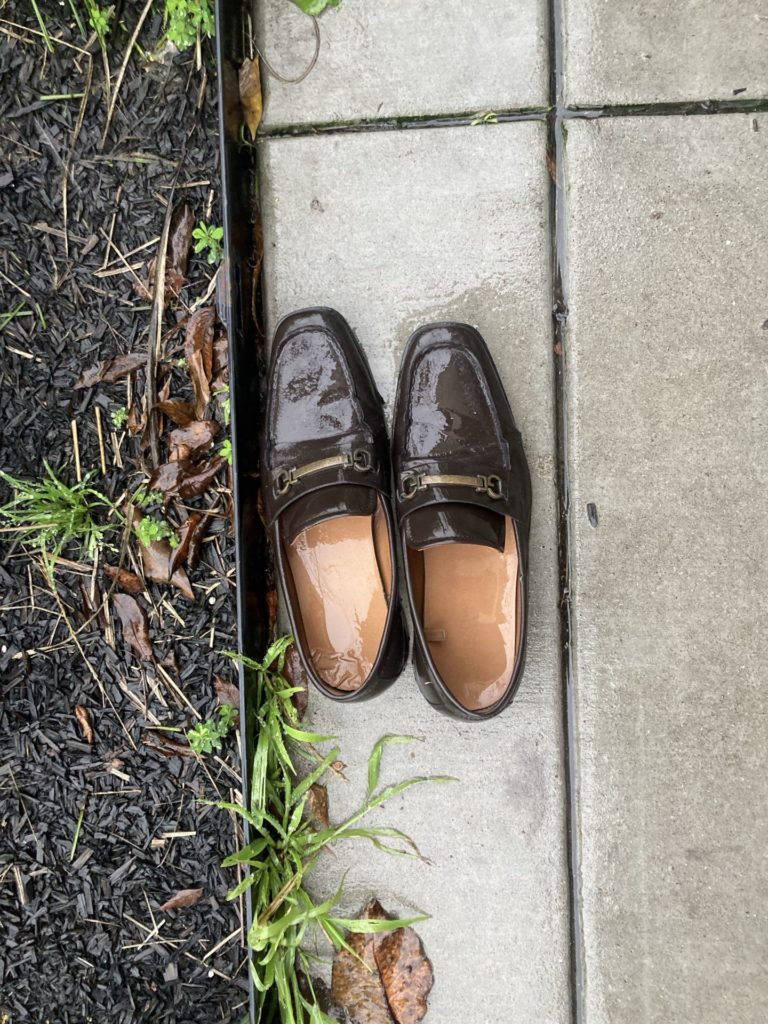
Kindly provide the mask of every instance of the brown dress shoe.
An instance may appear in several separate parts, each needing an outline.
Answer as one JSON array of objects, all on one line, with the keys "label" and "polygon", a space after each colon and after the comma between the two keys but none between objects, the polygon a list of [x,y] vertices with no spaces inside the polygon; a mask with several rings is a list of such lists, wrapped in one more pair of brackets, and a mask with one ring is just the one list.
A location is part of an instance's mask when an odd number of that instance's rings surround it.
[{"label": "brown dress shoe", "polygon": [[520,437],[497,371],[483,339],[475,329],[464,324],[442,323],[419,328],[409,341],[402,362],[395,409],[393,456],[397,496],[396,509],[403,544],[408,595],[414,624],[414,653],[419,684],[427,700],[439,709],[465,719],[482,720],[496,715],[511,702],[521,678],[526,639],[528,549],[531,508],[530,476]]},{"label": "brown dress shoe", "polygon": [[298,650],[310,678],[324,694],[341,702],[367,698],[393,682],[402,670],[409,649],[398,596],[395,530],[391,507],[391,473],[388,441],[381,402],[363,353],[345,319],[332,309],[312,308],[289,314],[277,327],[271,353],[266,426],[262,452],[262,484],[267,515],[273,534],[276,566]]}]

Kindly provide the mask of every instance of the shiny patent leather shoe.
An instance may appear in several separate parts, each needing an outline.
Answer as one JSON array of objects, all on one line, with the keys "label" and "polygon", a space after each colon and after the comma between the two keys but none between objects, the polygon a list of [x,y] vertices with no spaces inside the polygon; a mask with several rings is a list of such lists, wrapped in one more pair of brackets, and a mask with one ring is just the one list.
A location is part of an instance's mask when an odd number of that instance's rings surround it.
[{"label": "shiny patent leather shoe", "polygon": [[511,702],[522,676],[526,636],[528,550],[531,510],[530,476],[520,436],[496,368],[481,335],[469,325],[442,322],[420,328],[409,340],[402,363],[396,401],[393,446],[397,518],[403,546],[408,597],[414,626],[414,656],[420,689],[432,706],[463,719],[483,720],[497,715]]},{"label": "shiny patent leather shoe", "polygon": [[273,538],[276,567],[299,654],[310,678],[325,695],[341,702],[371,697],[398,678],[407,657],[408,645],[398,593],[395,529],[391,506],[391,475],[389,446],[382,408],[367,362],[348,324],[339,313],[327,308],[312,308],[289,314],[278,325],[271,351],[266,425],[262,448],[262,485],[266,511]]}]

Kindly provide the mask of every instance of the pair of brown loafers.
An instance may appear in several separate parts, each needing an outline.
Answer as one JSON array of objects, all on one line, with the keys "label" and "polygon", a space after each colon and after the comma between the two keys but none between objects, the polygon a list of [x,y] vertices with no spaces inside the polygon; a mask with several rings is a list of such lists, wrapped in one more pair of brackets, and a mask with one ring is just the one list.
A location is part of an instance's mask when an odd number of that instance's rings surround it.
[{"label": "pair of brown loafers", "polygon": [[328,308],[311,308],[288,315],[277,327],[271,354],[267,418],[262,453],[262,478],[267,516],[273,532],[276,565],[298,650],[310,679],[326,696],[339,701],[365,700],[389,686],[400,674],[408,656],[408,639],[398,591],[396,520],[404,558],[404,576],[414,630],[414,662],[421,691],[433,707],[464,719],[482,720],[496,715],[511,702],[522,675],[526,635],[528,546],[531,505],[530,476],[521,441],[500,378],[483,339],[473,327],[455,323],[436,323],[416,330],[405,350],[398,383],[391,452],[379,393],[362,350],[342,315]]}]

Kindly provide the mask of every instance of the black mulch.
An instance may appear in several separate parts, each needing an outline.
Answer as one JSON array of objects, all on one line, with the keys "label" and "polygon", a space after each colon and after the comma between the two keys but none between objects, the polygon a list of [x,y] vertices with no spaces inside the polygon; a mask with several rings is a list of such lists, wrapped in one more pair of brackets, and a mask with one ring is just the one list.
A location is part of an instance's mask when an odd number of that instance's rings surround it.
[{"label": "black mulch", "polygon": [[[206,717],[216,705],[214,676],[233,677],[232,666],[220,652],[234,646],[234,562],[224,473],[215,489],[188,504],[218,510],[200,565],[191,575],[195,602],[164,586],[150,584],[149,625],[158,659],[175,652],[181,698],[150,665],[139,662],[116,628],[113,648],[95,623],[79,637],[115,712],[87,670],[33,561],[6,536],[0,552],[0,1020],[82,1024],[162,1021],[195,1024],[241,1020],[247,1000],[247,978],[239,935],[207,954],[240,927],[238,907],[224,898],[237,876],[218,867],[235,843],[234,824],[226,813],[199,800],[231,796],[239,785],[236,740],[230,737],[219,761],[207,758],[211,778],[193,758],[166,756],[144,742],[152,715],[162,724],[187,728],[195,721],[185,698]],[[70,419],[77,419],[83,470],[100,466],[94,407],[100,405],[108,429],[110,412],[126,404],[126,381],[75,391],[71,386],[83,369],[109,355],[146,350],[150,303],[136,297],[131,273],[102,274],[123,268],[103,233],[125,254],[160,234],[171,181],[186,143],[177,197],[191,204],[196,218],[218,223],[216,82],[209,45],[202,70],[195,67],[194,51],[149,65],[133,54],[104,150],[99,147],[106,109],[100,53],[93,47],[93,77],[79,140],[70,146],[81,99],[42,99],[85,90],[86,56],[59,43],[47,54],[38,36],[8,25],[9,20],[37,28],[30,4],[12,4],[0,10],[0,213],[0,336],[0,467],[22,477],[38,477],[43,457],[74,480]],[[136,441],[126,439],[120,449],[125,469],[115,468],[108,438],[108,475],[100,484],[114,497],[138,482]],[[60,593],[76,628],[85,619],[81,582],[91,578],[62,570],[57,573]],[[69,17],[70,6],[41,2],[52,34],[81,48],[85,42]],[[118,3],[124,23],[109,43],[113,77],[142,5]],[[191,258],[186,303],[204,293],[212,271],[201,258]],[[163,913],[159,907],[177,890],[203,887],[199,903]],[[150,52],[161,33],[160,16],[152,14],[140,35],[140,45]],[[89,746],[74,713],[78,703],[90,711],[96,740]],[[157,245],[128,257],[141,277]],[[68,256],[65,250],[62,179],[68,172]],[[172,393],[182,395],[186,373],[177,368]],[[82,824],[71,863],[73,842],[82,810]],[[178,302],[166,322],[184,313]],[[10,495],[0,484],[0,503]]]}]

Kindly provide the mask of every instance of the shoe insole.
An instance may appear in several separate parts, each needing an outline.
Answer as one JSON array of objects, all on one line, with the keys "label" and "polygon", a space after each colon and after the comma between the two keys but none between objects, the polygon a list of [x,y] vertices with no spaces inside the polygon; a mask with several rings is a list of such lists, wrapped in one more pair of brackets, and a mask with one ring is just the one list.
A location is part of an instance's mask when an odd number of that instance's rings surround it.
[{"label": "shoe insole", "polygon": [[342,691],[352,691],[361,687],[370,674],[382,643],[388,612],[388,599],[391,591],[392,571],[388,530],[380,505],[373,516],[338,516],[302,531],[286,548],[303,626],[306,646],[316,671],[326,684]]},{"label": "shoe insole", "polygon": [[423,549],[424,590],[423,622],[430,653],[443,680],[454,697],[467,709],[476,710],[491,706],[502,697],[510,682],[516,659],[518,636],[518,554],[515,531],[511,519],[507,516],[504,552],[474,544],[447,543]]}]

